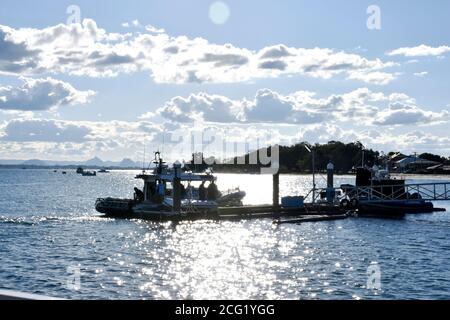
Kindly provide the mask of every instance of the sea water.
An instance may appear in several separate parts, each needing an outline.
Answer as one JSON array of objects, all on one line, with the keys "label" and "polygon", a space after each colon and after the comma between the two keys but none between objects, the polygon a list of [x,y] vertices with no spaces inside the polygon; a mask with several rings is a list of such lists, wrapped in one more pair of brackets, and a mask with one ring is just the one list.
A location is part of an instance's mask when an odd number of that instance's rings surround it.
[{"label": "sea water", "polygon": [[[133,186],[142,187],[142,181],[134,179],[138,171],[115,171],[92,177],[83,177],[69,170],[67,175],[51,170],[0,170],[0,288],[17,290],[70,299],[421,299],[450,299],[450,214],[445,212],[411,215],[399,220],[352,218],[346,220],[275,226],[270,219],[233,222],[199,221],[195,222],[167,223],[107,219],[100,217],[94,208],[96,197],[109,197],[132,198]],[[245,204],[270,203],[272,198],[272,176],[219,174],[218,183],[221,190],[238,187],[247,192]],[[311,175],[282,175],[280,179],[280,195],[306,195],[311,187]],[[415,182],[444,181],[445,177],[413,177]],[[336,185],[355,182],[353,176],[336,176]],[[450,209],[450,202],[436,202],[437,206]],[[326,181],[318,176],[320,186]]]}]

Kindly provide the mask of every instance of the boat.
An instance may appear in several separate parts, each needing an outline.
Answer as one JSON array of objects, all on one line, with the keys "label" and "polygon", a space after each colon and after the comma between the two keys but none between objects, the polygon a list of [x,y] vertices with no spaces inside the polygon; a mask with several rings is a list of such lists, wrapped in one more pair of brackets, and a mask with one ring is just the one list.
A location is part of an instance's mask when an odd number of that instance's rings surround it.
[{"label": "boat", "polygon": [[76,171],[77,174],[82,174],[84,171],[85,170],[81,167],[78,167]]},{"label": "boat", "polygon": [[[236,207],[243,206],[243,202],[242,202],[246,195],[246,193],[238,188],[234,188],[224,191],[219,191],[219,193],[216,201],[219,207]],[[187,197],[193,201],[197,201],[200,197],[199,188],[193,187],[195,186],[191,186],[186,189]]]},{"label": "boat", "polygon": [[387,201],[363,201],[359,204],[358,211],[359,215],[375,215],[384,216],[401,217],[406,214],[419,213],[429,213],[435,211],[434,205],[430,202],[423,200],[389,200]]},{"label": "boat", "polygon": [[82,176],[95,176],[98,174],[94,171],[83,171]]},{"label": "boat", "polygon": [[105,169],[102,169],[97,172],[99,173],[108,173],[111,172]]},{"label": "boat", "polygon": [[378,166],[374,166],[371,168],[365,167],[357,168],[356,173],[356,185],[345,184],[341,185],[342,195],[340,199],[340,203],[341,207],[356,210],[359,216],[366,216],[401,217],[406,214],[417,213],[427,213],[435,211],[433,203],[427,200],[423,200],[419,193],[409,193],[404,179],[393,179],[387,170],[380,170]]},{"label": "boat", "polygon": [[133,206],[137,203],[135,200],[126,199],[104,198],[100,198],[96,200],[95,208],[98,212],[103,213],[109,216],[113,217],[117,216],[119,217],[128,215],[132,214],[132,210]]},{"label": "boat", "polygon": [[[154,161],[154,169],[150,172],[143,171],[134,178],[143,180],[144,186],[142,191],[136,188],[134,199],[97,198],[95,207],[98,212],[103,213],[106,217],[155,220],[179,220],[202,219],[204,218],[213,219],[218,217],[218,206],[235,205],[245,197],[245,192],[235,189],[224,193],[216,192],[207,199],[203,199],[200,195],[199,188],[194,185],[208,183],[213,187],[209,190],[215,190],[217,178],[211,173],[204,173],[182,172],[180,163],[176,163],[171,167],[167,166],[161,157],[161,153],[156,151]],[[189,185],[186,189],[183,185],[183,183]]]},{"label": "boat", "polygon": [[242,201],[245,197],[246,195],[245,191],[240,190],[239,188],[234,188],[236,189],[231,189],[226,191],[226,192],[221,193],[220,197],[217,200],[219,206],[224,207],[236,207],[241,206],[243,205]]}]

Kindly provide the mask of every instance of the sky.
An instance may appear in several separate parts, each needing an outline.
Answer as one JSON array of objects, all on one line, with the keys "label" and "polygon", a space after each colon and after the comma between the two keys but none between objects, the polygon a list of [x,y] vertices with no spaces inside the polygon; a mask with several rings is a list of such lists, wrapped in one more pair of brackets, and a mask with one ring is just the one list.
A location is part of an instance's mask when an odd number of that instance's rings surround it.
[{"label": "sky", "polygon": [[119,160],[126,157],[140,160],[145,152],[164,150],[170,158],[188,158],[191,152],[203,151],[209,155],[225,157],[270,144],[290,145],[299,142],[322,143],[333,140],[347,142],[360,141],[367,147],[382,151],[429,152],[450,156],[450,137],[448,130],[450,119],[450,38],[450,1],[397,1],[298,1],[234,0],[102,1],[2,0],[0,11],[0,159],[84,160],[97,156],[106,160]]}]

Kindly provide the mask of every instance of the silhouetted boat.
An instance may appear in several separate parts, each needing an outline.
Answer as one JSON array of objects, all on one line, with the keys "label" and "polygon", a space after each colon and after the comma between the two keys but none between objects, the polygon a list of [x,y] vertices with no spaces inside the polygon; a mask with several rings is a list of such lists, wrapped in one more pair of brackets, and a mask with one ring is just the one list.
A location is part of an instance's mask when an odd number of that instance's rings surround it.
[{"label": "silhouetted boat", "polygon": [[341,200],[341,206],[353,209],[357,209],[358,215],[363,216],[401,217],[410,213],[429,213],[435,211],[433,203],[427,200],[422,200],[419,193],[415,193],[411,194],[407,192],[405,181],[404,179],[392,179],[387,170],[381,170],[376,166],[370,169],[366,168],[358,168],[356,174],[356,185],[341,185],[341,189],[345,197]]},{"label": "silhouetted boat", "polygon": [[[195,188],[192,184],[197,183],[210,182],[210,187],[215,187],[216,177],[209,173],[203,174],[188,172],[181,172],[181,165],[178,167],[170,168],[163,162],[158,151],[155,155],[155,162],[156,166],[151,173],[144,172],[135,178],[144,180],[144,187],[143,191],[136,188],[135,199],[129,199],[101,198],[97,199],[95,207],[97,211],[111,217],[144,219],[153,220],[167,220],[207,218],[212,218],[217,217],[219,205],[224,206],[228,203],[231,205],[235,205],[243,199],[245,192],[239,190],[235,190],[222,196],[218,190],[212,191],[208,191],[208,195],[215,195],[205,199],[199,196],[199,188]],[[178,179],[181,187],[182,182],[188,182],[188,187],[180,191],[180,209],[175,209],[174,197],[175,199],[174,183]]]},{"label": "silhouetted boat", "polygon": [[83,171],[82,176],[95,176],[98,174],[94,171]]}]

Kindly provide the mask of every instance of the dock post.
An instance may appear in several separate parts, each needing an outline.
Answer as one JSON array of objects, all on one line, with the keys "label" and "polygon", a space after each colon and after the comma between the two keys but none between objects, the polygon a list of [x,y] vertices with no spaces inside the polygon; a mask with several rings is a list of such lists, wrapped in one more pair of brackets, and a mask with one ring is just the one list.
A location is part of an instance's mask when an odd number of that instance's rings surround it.
[{"label": "dock post", "polygon": [[275,207],[279,207],[280,203],[279,194],[279,173],[277,173],[273,175],[273,206]]},{"label": "dock post", "polygon": [[178,161],[174,163],[174,170],[173,191],[173,211],[176,212],[180,212],[181,210],[181,165]]},{"label": "dock post", "polygon": [[328,203],[332,203],[334,198],[334,165],[331,161],[327,166],[327,193],[326,191],[327,201]]}]

